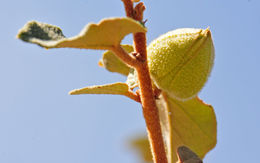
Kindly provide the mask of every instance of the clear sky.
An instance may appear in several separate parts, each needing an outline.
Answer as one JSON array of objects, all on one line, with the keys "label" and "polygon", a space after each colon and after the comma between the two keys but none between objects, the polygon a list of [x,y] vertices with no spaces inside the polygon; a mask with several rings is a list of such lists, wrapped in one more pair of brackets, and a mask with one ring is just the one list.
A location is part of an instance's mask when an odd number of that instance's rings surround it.
[{"label": "clear sky", "polygon": [[[36,20],[60,26],[66,36],[73,36],[79,33],[88,22],[97,22],[106,17],[125,16],[121,0],[75,0],[71,1],[61,0],[0,0],[0,17],[1,23],[0,38],[1,56],[0,63],[0,163],[100,163],[104,162],[127,163],[141,162],[135,153],[129,149],[127,141],[137,134],[146,131],[140,105],[122,96],[93,95],[69,96],[68,92],[73,89],[91,85],[125,81],[125,77],[108,72],[102,68],[98,67],[97,63],[103,52],[101,51],[70,49],[63,49],[45,50],[37,46],[25,43],[15,38],[18,30],[29,20]],[[260,112],[259,102],[260,82],[260,55],[259,51],[260,43],[260,0],[144,0],[147,8],[144,19],[148,19],[147,25],[148,31],[148,43],[161,34],[174,29],[186,27],[205,28],[210,26],[215,44],[216,54],[214,69],[208,82],[199,95],[206,102],[213,105],[216,113],[218,124],[218,144],[204,159],[205,163],[232,163],[259,162]],[[130,37],[123,42],[131,44]]]}]

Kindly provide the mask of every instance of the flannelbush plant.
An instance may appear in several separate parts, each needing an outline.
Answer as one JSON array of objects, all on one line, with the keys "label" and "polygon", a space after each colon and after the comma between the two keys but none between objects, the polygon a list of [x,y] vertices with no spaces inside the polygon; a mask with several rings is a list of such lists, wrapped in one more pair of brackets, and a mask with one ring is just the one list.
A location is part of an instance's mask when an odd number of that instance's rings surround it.
[{"label": "flannelbush plant", "polygon": [[[35,21],[28,22],[19,32],[17,37],[23,41],[36,44],[47,49],[54,48],[70,48],[91,49],[106,50],[98,64],[109,71],[118,73],[127,76],[125,83],[121,82],[96,86],[90,86],[83,88],[72,90],[70,95],[89,94],[112,94],[125,96],[141,104],[144,118],[147,126],[148,139],[144,138],[137,139],[133,143],[143,153],[145,161],[152,161],[156,163],[198,163],[202,162],[202,158],[216,145],[216,117],[212,106],[205,103],[197,97],[198,92],[202,89],[207,80],[212,68],[214,59],[214,48],[211,34],[209,29],[196,29],[188,28],[175,30],[167,33],[154,40],[147,48],[146,43],[146,33],[147,29],[143,20],[143,13],[145,9],[144,3],[135,0],[122,0],[124,5],[127,17],[121,18],[107,18],[102,20],[97,24],[88,24],[77,36],[67,39],[59,27]],[[122,45],[121,40],[127,35],[133,33],[133,45]]]}]

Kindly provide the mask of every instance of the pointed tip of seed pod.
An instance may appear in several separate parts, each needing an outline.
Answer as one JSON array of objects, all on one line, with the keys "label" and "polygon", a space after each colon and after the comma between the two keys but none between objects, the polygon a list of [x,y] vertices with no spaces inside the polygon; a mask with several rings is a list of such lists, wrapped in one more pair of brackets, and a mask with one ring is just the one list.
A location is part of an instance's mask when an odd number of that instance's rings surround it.
[{"label": "pointed tip of seed pod", "polygon": [[210,29],[210,27],[208,27],[204,30],[202,30],[201,34],[205,36],[209,36],[211,34]]}]

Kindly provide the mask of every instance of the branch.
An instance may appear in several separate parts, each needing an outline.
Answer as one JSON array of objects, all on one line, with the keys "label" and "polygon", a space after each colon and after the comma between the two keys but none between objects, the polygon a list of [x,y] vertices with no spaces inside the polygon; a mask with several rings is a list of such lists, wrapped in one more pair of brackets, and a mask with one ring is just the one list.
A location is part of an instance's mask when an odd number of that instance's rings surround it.
[{"label": "branch", "polygon": [[135,101],[139,103],[141,102],[140,97],[140,96],[132,91],[128,91],[128,94],[124,95]]},{"label": "branch", "polygon": [[126,13],[126,16],[129,17],[133,18],[134,13],[133,2],[130,0],[122,0],[122,1],[124,4],[125,9]]},{"label": "branch", "polygon": [[[155,99],[152,87],[152,84],[149,72],[147,61],[146,41],[146,37],[145,33],[135,33],[134,36],[134,41],[135,51],[139,54],[136,62],[132,66],[137,70],[140,92],[140,96],[143,109],[143,113],[146,123],[148,134],[153,155],[153,159],[155,163],[168,163],[167,159],[161,129],[158,109],[156,105]],[[127,16],[132,18],[138,21],[142,22],[143,17],[143,13],[145,9],[144,3],[138,3],[134,9],[132,0],[122,0],[124,4]]]}]

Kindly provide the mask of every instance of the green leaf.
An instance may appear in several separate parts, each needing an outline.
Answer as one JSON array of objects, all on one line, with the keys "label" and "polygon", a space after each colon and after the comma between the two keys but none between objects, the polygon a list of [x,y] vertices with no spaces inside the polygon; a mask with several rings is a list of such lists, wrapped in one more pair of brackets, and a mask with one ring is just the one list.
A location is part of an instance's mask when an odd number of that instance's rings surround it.
[{"label": "green leaf", "polygon": [[216,119],[213,107],[205,103],[197,97],[187,101],[179,101],[172,98],[168,96],[164,95],[164,97],[161,96],[157,103],[159,110],[162,129],[164,139],[167,143],[166,147],[169,160],[173,163],[177,161],[178,159],[176,155],[177,149],[180,146],[187,146],[196,153],[197,153],[200,158],[203,158],[207,152],[209,152],[216,144]]},{"label": "green leaf", "polygon": [[62,31],[59,27],[47,24],[41,23],[39,23],[35,21],[30,21],[32,22],[28,22],[19,32],[17,36],[17,37],[26,42],[30,42],[35,43],[33,42],[37,39],[44,41],[57,41],[65,38],[65,37],[62,32]]},{"label": "green leaf", "polygon": [[[159,111],[160,117],[163,136],[166,148],[167,155],[169,163],[176,163],[178,160],[177,153],[183,163],[200,163],[200,158],[202,159],[208,151],[209,152],[216,144],[216,119],[215,114],[213,109],[211,105],[206,104],[197,97],[190,100],[184,102],[175,100],[164,95],[164,97],[162,96],[156,101]],[[146,153],[150,150],[149,144],[142,137],[136,140],[140,145],[135,146],[138,150],[142,152],[145,160],[149,160]],[[187,155],[192,153],[186,149],[177,148],[181,146],[187,146],[199,156],[199,159],[190,155],[188,157]]]},{"label": "green leaf", "polygon": [[127,35],[131,33],[146,32],[146,28],[138,22],[130,18],[108,18],[103,20],[97,24],[89,24],[81,31],[79,35],[71,38],[65,38],[61,31],[58,27],[47,24],[37,22],[33,21],[26,24],[18,33],[17,37],[24,41],[37,44],[43,47],[48,48],[63,48],[67,47],[71,48],[92,49],[104,49],[108,50],[114,47],[119,45],[122,39]]},{"label": "green leaf", "polygon": [[72,91],[68,93],[71,95],[90,94],[108,94],[123,95],[127,95],[129,89],[127,84],[126,83],[122,83],[118,82],[118,83],[109,84],[96,86],[91,86],[79,89],[72,90]]},{"label": "green leaf", "polygon": [[[116,72],[126,76],[129,74],[131,68],[119,59],[113,52],[108,50],[109,51],[104,52],[103,55],[102,59],[99,61],[99,65],[105,68],[109,71],[112,72]],[[133,52],[134,50],[132,46],[133,45],[121,45],[126,52],[129,53]]]}]

